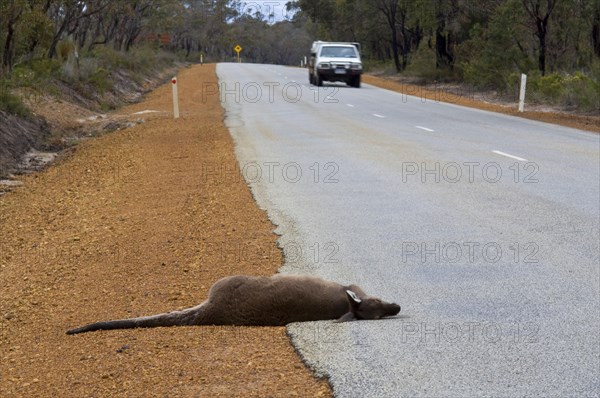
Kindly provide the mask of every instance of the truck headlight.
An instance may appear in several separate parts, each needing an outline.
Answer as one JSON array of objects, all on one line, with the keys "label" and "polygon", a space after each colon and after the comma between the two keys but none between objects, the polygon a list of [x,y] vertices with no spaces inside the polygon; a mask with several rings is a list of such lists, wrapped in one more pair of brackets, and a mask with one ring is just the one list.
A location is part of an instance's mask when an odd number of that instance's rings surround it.
[{"label": "truck headlight", "polygon": [[351,67],[351,69],[360,70],[362,70],[362,65],[360,64],[352,64]]},{"label": "truck headlight", "polygon": [[328,69],[330,68],[330,64],[328,63],[320,63],[319,65],[318,63],[318,68],[321,69]]}]

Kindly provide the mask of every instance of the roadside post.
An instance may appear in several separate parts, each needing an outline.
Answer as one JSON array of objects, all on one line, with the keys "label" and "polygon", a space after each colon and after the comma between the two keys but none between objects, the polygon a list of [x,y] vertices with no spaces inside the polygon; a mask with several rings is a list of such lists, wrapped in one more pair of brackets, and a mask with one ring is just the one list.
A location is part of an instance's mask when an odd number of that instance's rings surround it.
[{"label": "roadside post", "polygon": [[519,112],[524,112],[525,94],[526,91],[527,75],[522,73],[521,78],[520,94],[519,99]]},{"label": "roadside post", "polygon": [[172,82],[173,102],[173,111],[174,117],[175,119],[179,118],[178,94],[177,89],[177,78],[173,77],[171,81]]},{"label": "roadside post", "polygon": [[242,48],[239,44],[234,47],[234,51],[236,51],[237,55],[238,63],[240,63],[241,62],[240,55],[241,50],[242,52]]}]

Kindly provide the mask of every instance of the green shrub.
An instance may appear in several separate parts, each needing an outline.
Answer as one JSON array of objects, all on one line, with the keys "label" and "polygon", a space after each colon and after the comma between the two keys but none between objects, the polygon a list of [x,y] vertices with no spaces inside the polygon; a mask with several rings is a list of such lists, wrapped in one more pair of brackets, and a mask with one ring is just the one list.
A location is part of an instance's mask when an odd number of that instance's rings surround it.
[{"label": "green shrub", "polygon": [[142,72],[146,71],[150,69],[156,64],[157,60],[157,55],[156,57],[157,50],[145,46],[143,47],[136,47],[131,50],[128,55],[129,63],[129,70],[136,72]]},{"label": "green shrub", "polygon": [[364,57],[366,58],[362,58],[363,65],[363,69],[365,72],[378,74],[389,75],[394,75],[397,73],[392,61],[382,61]]},{"label": "green shrub", "polygon": [[90,52],[85,55],[97,61],[99,66],[109,70],[118,69],[122,69],[139,73],[144,73],[158,70],[171,65],[178,59],[177,55],[156,48],[150,45],[132,47],[129,52],[117,51],[108,46],[97,46]]},{"label": "green shrub", "polygon": [[18,87],[30,87],[35,86],[37,81],[35,72],[31,69],[25,66],[18,66],[20,67],[15,67],[10,77],[13,84]]},{"label": "green shrub", "polygon": [[126,59],[125,53],[120,52],[115,50],[109,46],[96,46],[92,51],[88,53],[89,56],[98,60],[101,65],[107,69],[116,68],[128,68],[128,63]]},{"label": "green shrub", "polygon": [[[527,101],[535,103],[556,105],[570,108],[574,108],[583,111],[592,111],[600,109],[600,84],[596,73],[593,70],[587,73],[579,71],[574,74],[558,73],[552,73],[542,77],[538,70],[528,73],[527,89]],[[515,86],[520,83],[514,82]]]},{"label": "green shrub", "polygon": [[436,57],[435,50],[425,45],[419,46],[419,48],[411,58],[406,70],[402,73],[420,78],[429,83],[434,81],[443,82],[456,80],[459,70],[452,70],[449,68],[438,68],[436,65]]},{"label": "green shrub", "polygon": [[19,97],[10,93],[9,89],[9,85],[5,81],[0,81],[0,109],[8,113],[16,115],[22,117],[26,117],[30,115],[30,111],[23,103]]},{"label": "green shrub", "polygon": [[86,80],[90,78],[95,72],[97,70],[100,68],[98,59],[89,57],[85,57],[80,60],[79,67],[79,75],[80,79]]},{"label": "green shrub", "polygon": [[110,72],[103,68],[99,68],[88,78],[88,82],[92,84],[102,94],[109,90],[112,86],[110,79]]},{"label": "green shrub", "polygon": [[542,77],[538,77],[537,81],[538,85],[538,92],[542,97],[542,101],[545,102],[555,104],[559,102],[563,94],[565,80],[561,75],[557,73],[553,73]]},{"label": "green shrub", "polygon": [[33,87],[39,85],[39,83],[51,78],[56,77],[61,67],[61,63],[57,60],[44,58],[45,59],[36,59],[24,64],[15,66],[11,74],[11,80],[14,85],[20,87]]},{"label": "green shrub", "polygon": [[31,68],[38,78],[43,79],[54,77],[60,68],[61,64],[59,60],[53,59],[44,58],[42,59],[38,59],[31,61],[30,66]]},{"label": "green shrub", "polygon": [[569,107],[575,107],[585,111],[600,111],[600,82],[598,73],[589,75],[586,75],[581,72],[576,72],[575,74],[567,77],[564,81],[564,90],[562,96],[562,104]]},{"label": "green shrub", "polygon": [[76,64],[71,62],[66,62],[61,66],[60,73],[60,78],[65,82],[73,84],[79,79],[78,73],[78,69]]},{"label": "green shrub", "polygon": [[104,112],[109,112],[116,109],[115,105],[108,102],[106,102],[102,101],[100,104],[101,111]]}]

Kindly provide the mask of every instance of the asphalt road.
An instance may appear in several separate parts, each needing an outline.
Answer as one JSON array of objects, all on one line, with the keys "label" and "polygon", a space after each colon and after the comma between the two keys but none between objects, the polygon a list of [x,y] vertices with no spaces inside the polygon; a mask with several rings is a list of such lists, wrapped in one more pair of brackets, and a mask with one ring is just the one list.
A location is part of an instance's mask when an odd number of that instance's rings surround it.
[{"label": "asphalt road", "polygon": [[[402,305],[402,313],[395,319],[337,324],[322,322],[289,325],[289,332],[298,350],[315,372],[329,376],[337,397],[456,396],[598,396],[600,392],[600,231],[600,137],[595,134],[398,94],[365,85],[357,90],[336,83],[317,89],[308,85],[307,70],[272,65],[220,64],[217,69],[226,121],[235,140],[240,167],[260,206],[266,209],[277,228],[287,261],[281,272],[313,274],[342,283],[357,283],[368,293]],[[214,87],[206,87],[204,94],[213,95]]]}]

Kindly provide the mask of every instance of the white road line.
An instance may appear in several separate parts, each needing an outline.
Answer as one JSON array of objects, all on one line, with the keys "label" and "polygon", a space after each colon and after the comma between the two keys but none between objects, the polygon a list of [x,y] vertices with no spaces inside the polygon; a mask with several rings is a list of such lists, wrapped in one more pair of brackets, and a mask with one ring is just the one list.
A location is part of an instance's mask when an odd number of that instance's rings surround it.
[{"label": "white road line", "polygon": [[355,106],[351,104],[345,104],[349,107],[354,108]]},{"label": "white road line", "polygon": [[416,128],[424,130],[430,132],[434,132],[435,130],[420,126],[415,126]]},{"label": "white road line", "polygon": [[527,162],[527,159],[508,154],[507,153],[495,150],[491,151],[496,154],[514,159],[520,161]]},{"label": "white road line", "polygon": [[385,118],[385,116],[377,114],[374,114],[372,115],[378,118]]}]

